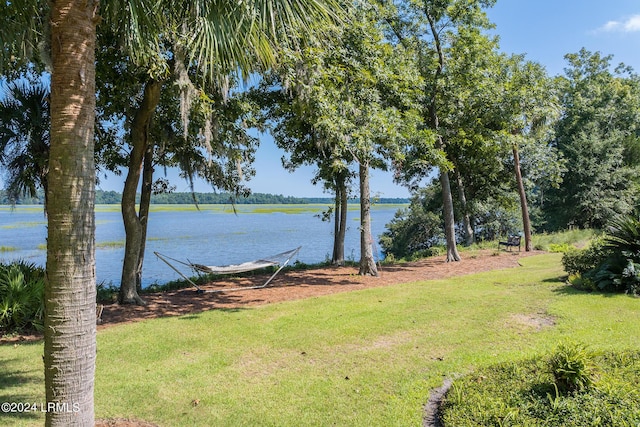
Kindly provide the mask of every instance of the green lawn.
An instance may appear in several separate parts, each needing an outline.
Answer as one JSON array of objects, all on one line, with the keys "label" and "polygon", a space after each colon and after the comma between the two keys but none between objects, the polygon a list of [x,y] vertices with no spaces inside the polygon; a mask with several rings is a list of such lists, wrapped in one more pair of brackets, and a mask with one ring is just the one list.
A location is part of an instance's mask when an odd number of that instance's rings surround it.
[{"label": "green lawn", "polygon": [[[563,286],[559,253],[523,258],[521,267],[444,280],[411,283],[239,310],[219,310],[176,318],[168,318],[108,328],[98,333],[98,361],[96,379],[96,417],[139,418],[165,426],[420,426],[424,407],[430,389],[440,385],[444,376],[450,377],[498,362],[528,358],[550,351],[566,338],[586,343],[594,350],[640,349],[640,300],[621,295],[584,294]],[[43,402],[42,343],[0,346],[0,401]],[[15,417],[0,414],[0,425],[41,425],[42,414],[34,413]]]}]

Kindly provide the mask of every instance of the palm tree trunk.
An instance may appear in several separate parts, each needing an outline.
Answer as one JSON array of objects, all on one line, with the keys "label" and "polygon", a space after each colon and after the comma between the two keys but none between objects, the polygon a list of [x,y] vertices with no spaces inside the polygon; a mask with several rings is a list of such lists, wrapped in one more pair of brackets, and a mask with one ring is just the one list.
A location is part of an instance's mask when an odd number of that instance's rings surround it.
[{"label": "palm tree trunk", "polygon": [[131,139],[132,149],[129,160],[128,171],[123,192],[121,207],[125,231],[125,252],[119,298],[120,304],[137,304],[144,305],[145,303],[137,293],[137,280],[136,275],[142,237],[142,224],[136,210],[136,195],[140,179],[144,156],[148,148],[149,126],[160,97],[161,83],[150,79],[146,84],[142,101],[133,119],[131,131]]},{"label": "palm tree trunk", "polygon": [[360,236],[361,248],[361,253],[359,275],[365,275],[378,276],[376,264],[373,255],[373,251],[371,237],[370,197],[369,170],[368,164],[361,162],[359,166],[360,194],[361,232]]},{"label": "palm tree trunk", "polygon": [[531,228],[527,200],[520,167],[519,155],[517,145],[514,144],[512,147],[514,159],[516,179],[520,198],[525,242],[525,251],[532,251],[533,248],[531,238]]},{"label": "palm tree trunk", "polygon": [[49,163],[47,209],[48,225],[45,298],[44,367],[47,411],[45,421],[46,426],[94,426],[94,385],[96,350],[95,230],[95,178],[94,155],[95,89],[95,46],[98,3],[90,0],[76,1],[52,1],[51,22],[51,41],[52,64],[51,87],[51,143]]}]

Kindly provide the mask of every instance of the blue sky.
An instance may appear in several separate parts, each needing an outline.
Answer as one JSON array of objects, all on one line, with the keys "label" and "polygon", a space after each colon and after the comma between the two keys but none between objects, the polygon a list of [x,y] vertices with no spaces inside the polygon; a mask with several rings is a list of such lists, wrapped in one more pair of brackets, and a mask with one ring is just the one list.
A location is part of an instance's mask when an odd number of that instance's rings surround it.
[{"label": "blue sky", "polygon": [[544,65],[550,75],[563,74],[563,70],[566,65],[564,55],[577,52],[583,47],[590,51],[614,55],[613,64],[622,62],[633,67],[636,72],[640,72],[640,0],[498,0],[495,6],[487,11],[490,20],[496,24],[495,33],[499,35],[501,50],[508,53],[526,53],[526,58]]},{"label": "blue sky", "polygon": [[[561,75],[566,64],[564,56],[569,53],[576,53],[583,47],[588,50],[614,55],[613,64],[623,62],[640,72],[640,0],[498,0],[495,6],[487,11],[490,19],[497,26],[493,32],[499,36],[501,50],[507,53],[526,54],[526,58],[544,65],[550,75]],[[262,145],[257,154],[257,175],[249,186],[256,192],[267,192],[297,196],[323,196],[322,189],[310,183],[314,168],[304,168],[292,174],[283,170],[280,165],[280,158],[283,153],[278,151],[269,137],[262,139]],[[387,197],[409,197],[407,189],[393,183],[391,174],[380,171],[372,171],[371,193]]]},{"label": "blue sky", "polygon": [[[501,50],[507,53],[526,54],[526,58],[544,65],[550,75],[562,74],[566,63],[563,55],[577,52],[583,47],[589,50],[614,55],[613,64],[623,62],[640,72],[640,0],[498,0],[496,5],[487,11],[490,19],[498,27],[492,32],[500,36]],[[281,194],[300,197],[327,197],[320,186],[312,186],[311,181],[314,169],[306,166],[291,174],[282,168],[280,159],[284,153],[277,149],[269,135],[261,136],[261,145],[256,156],[257,175],[247,185],[255,192]],[[380,171],[372,171],[371,192],[384,197],[409,197],[406,189],[393,183],[391,174]],[[101,182],[100,189],[122,191],[124,177],[112,177]],[[177,191],[189,191],[188,185],[172,172],[169,176],[177,187]],[[196,183],[196,191],[212,191],[205,183]]]}]

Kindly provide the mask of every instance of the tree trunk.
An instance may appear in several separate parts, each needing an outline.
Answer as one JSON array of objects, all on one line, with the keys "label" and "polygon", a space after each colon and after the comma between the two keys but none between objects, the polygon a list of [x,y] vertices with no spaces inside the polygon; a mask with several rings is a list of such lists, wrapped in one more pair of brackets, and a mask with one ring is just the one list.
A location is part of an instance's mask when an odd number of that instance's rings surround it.
[{"label": "tree trunk", "polygon": [[456,179],[458,190],[459,197],[461,205],[461,209],[463,216],[463,221],[465,237],[465,242],[467,246],[472,245],[475,241],[474,231],[471,223],[471,219],[468,211],[464,185],[462,181],[462,178],[457,168],[456,171]]},{"label": "tree trunk", "polygon": [[[430,103],[428,109],[428,120],[433,130],[437,133],[436,144],[436,148],[445,152],[445,145],[441,135],[438,133],[439,129],[439,120],[437,112],[437,99],[439,91],[438,83],[442,74],[445,62],[444,55],[440,41],[439,34],[435,26],[435,21],[433,16],[426,9],[425,12],[429,22],[432,35],[433,36],[438,56],[438,65],[435,76]],[[445,224],[445,234],[447,249],[447,262],[456,261],[460,261],[460,256],[457,250],[455,235],[455,221],[449,176],[446,172],[441,169],[439,178],[442,190],[443,200],[443,212]]]},{"label": "tree trunk", "polygon": [[531,228],[526,195],[521,173],[519,155],[517,145],[514,144],[512,148],[514,159],[516,177],[520,199],[525,241],[525,251],[532,251]]},{"label": "tree trunk", "polygon": [[457,249],[455,234],[455,222],[449,176],[447,172],[441,172],[439,178],[442,189],[443,203],[443,212],[445,224],[445,236],[447,244],[447,255],[446,262],[459,261],[461,259]]},{"label": "tree trunk", "polygon": [[98,3],[90,0],[78,1],[52,1],[51,20],[51,45],[52,63],[51,86],[51,120],[47,207],[48,224],[45,299],[44,344],[44,365],[46,401],[45,425],[50,426],[94,426],[94,388],[96,345],[95,220],[94,208],[95,198],[94,137],[95,107],[95,46]]},{"label": "tree trunk", "polygon": [[334,265],[340,266],[344,265],[344,254],[347,218],[347,192],[345,178],[341,175],[336,180],[335,220],[334,233],[334,241],[332,263]]},{"label": "tree trunk", "polygon": [[144,305],[145,303],[137,293],[137,274],[138,262],[142,238],[142,224],[136,210],[136,195],[139,183],[143,161],[148,146],[149,126],[160,98],[161,83],[150,79],[145,86],[143,98],[132,122],[131,133],[131,139],[132,149],[129,159],[128,171],[124,187],[121,205],[123,219],[125,230],[125,252],[119,298],[120,304],[135,304]]},{"label": "tree trunk", "polygon": [[371,237],[370,197],[369,172],[368,164],[359,163],[360,195],[361,233],[360,235],[361,253],[359,275],[365,275],[378,276],[376,264],[374,258]]},{"label": "tree trunk", "polygon": [[141,235],[138,259],[138,264],[136,268],[136,287],[138,293],[142,288],[142,272],[146,246],[148,224],[148,220],[153,181],[153,159],[155,148],[155,144],[150,142],[144,155],[142,179],[141,198],[140,200],[139,215],[141,230]]}]

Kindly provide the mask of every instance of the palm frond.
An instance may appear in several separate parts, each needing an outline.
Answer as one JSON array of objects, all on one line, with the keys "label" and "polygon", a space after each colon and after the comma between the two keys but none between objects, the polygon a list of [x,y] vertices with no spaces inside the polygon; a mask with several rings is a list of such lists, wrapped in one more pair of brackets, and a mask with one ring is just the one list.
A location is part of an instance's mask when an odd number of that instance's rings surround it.
[{"label": "palm frond", "polygon": [[607,248],[629,254],[637,261],[640,260],[640,220],[632,215],[617,217],[611,221],[605,237],[605,244]]},{"label": "palm frond", "polygon": [[48,20],[49,16],[49,2],[41,0],[16,0],[9,2],[2,2],[0,9],[0,18],[2,22],[0,29],[0,43],[2,47],[0,55],[0,74],[4,75],[13,72],[31,62],[46,62],[46,58],[41,57],[46,54]]},{"label": "palm frond", "polygon": [[108,26],[113,33],[119,35],[119,42],[122,47],[137,65],[144,65],[157,75],[167,71],[166,60],[163,56],[163,49],[161,43],[161,36],[167,33],[170,26],[170,22],[164,10],[172,5],[159,0],[148,1],[142,0],[110,0],[102,2],[101,13],[103,21],[101,25]]},{"label": "palm frond", "polygon": [[34,198],[38,188],[46,189],[46,178],[48,170],[49,138],[50,119],[48,101],[49,89],[41,84],[32,85],[24,81],[10,83],[0,104],[0,165],[4,167],[7,175],[6,188],[10,198],[16,200],[21,196],[27,194]]},{"label": "palm frond", "polygon": [[333,0],[320,1],[276,0],[259,0],[240,2],[234,2],[226,0],[206,1],[189,2],[190,7],[183,11],[180,16],[181,25],[178,32],[178,39],[188,53],[190,62],[196,65],[201,76],[212,82],[218,81],[220,77],[236,73],[246,78],[253,72],[265,69],[275,64],[277,59],[277,46],[297,44],[305,32],[309,32],[314,24],[322,20],[337,19],[338,4]]}]

